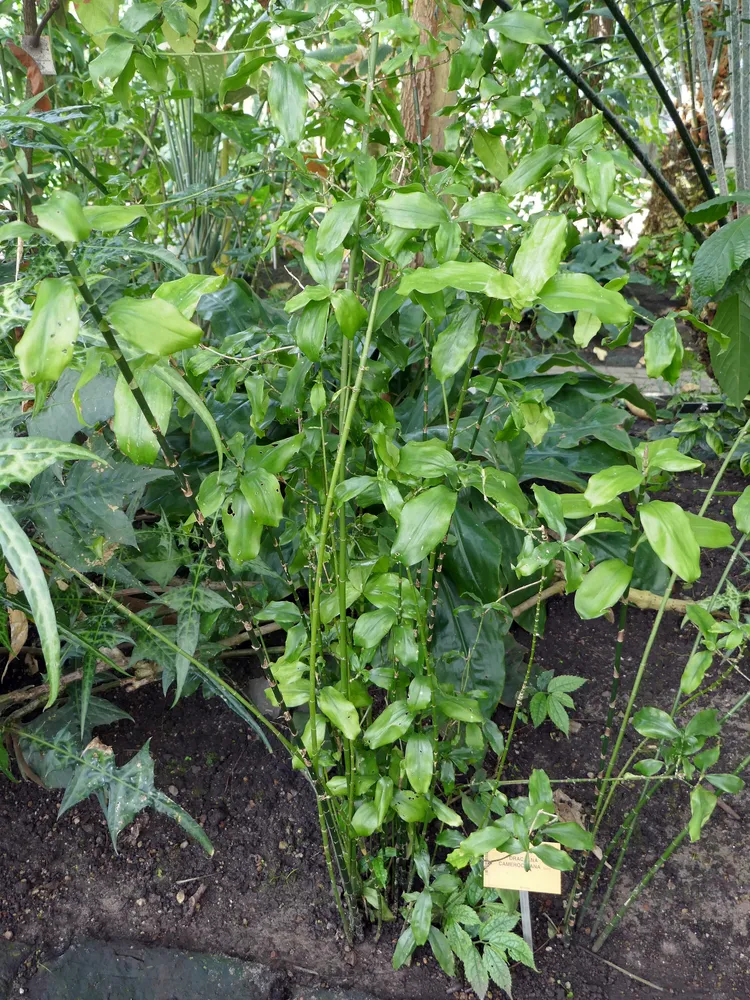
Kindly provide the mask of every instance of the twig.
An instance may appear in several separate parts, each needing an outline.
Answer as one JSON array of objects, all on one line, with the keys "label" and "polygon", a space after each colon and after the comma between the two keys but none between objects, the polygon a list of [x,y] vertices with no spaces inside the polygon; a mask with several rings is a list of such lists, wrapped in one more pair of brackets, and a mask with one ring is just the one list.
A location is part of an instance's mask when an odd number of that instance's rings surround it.
[{"label": "twig", "polygon": [[581,950],[595,958],[624,975],[640,983],[660,992],[664,992],[664,988],[655,984],[604,958],[591,950],[582,948]]},{"label": "twig", "polygon": [[50,6],[39,22],[36,30],[32,37],[31,43],[34,48],[38,48],[40,44],[41,35],[48,22],[60,7],[60,0],[51,0]]}]

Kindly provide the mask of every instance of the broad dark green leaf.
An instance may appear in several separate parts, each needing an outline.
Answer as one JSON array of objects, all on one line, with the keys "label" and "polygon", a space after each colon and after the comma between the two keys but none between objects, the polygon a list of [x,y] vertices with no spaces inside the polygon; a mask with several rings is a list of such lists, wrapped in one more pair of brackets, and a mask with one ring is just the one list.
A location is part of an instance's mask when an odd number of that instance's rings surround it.
[{"label": "broad dark green leaf", "polygon": [[318,255],[323,257],[335,250],[341,245],[359,216],[362,201],[354,199],[349,199],[336,202],[328,211],[324,217],[317,232],[316,250]]},{"label": "broad dark green leaf", "polygon": [[742,266],[750,256],[750,215],[746,215],[721,227],[715,232],[699,247],[694,260],[691,274],[693,289],[699,295],[711,298],[721,291],[730,275]]},{"label": "broad dark green leaf", "polygon": [[432,353],[432,369],[437,379],[443,383],[463,367],[477,343],[480,317],[478,309],[464,303],[453,317],[447,327],[439,334]]},{"label": "broad dark green leaf", "polygon": [[[750,390],[750,289],[744,283],[735,293],[724,298],[719,304],[712,324],[729,340],[728,346],[723,350],[717,345],[714,338],[709,338],[709,349],[713,368],[720,387],[734,406],[741,407],[745,397]],[[748,254],[750,257],[750,229],[748,229]],[[750,218],[749,214],[739,221],[747,222]]]}]

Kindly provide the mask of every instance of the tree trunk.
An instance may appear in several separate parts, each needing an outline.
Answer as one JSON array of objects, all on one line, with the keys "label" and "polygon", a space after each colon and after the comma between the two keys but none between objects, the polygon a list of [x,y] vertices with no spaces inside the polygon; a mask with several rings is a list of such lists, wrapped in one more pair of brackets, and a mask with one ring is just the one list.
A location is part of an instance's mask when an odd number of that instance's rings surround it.
[{"label": "tree trunk", "polygon": [[445,92],[449,73],[450,53],[460,45],[459,30],[464,17],[460,7],[450,4],[444,10],[433,0],[413,0],[412,17],[422,27],[421,40],[425,44],[429,38],[436,38],[441,31],[454,36],[456,41],[449,44],[449,49],[433,64],[427,56],[422,56],[412,70],[408,69],[402,79],[401,90],[401,113],[407,142],[420,143],[429,137],[431,149],[435,151],[443,150],[445,129],[452,119],[436,114],[445,106],[454,103],[455,94]]}]

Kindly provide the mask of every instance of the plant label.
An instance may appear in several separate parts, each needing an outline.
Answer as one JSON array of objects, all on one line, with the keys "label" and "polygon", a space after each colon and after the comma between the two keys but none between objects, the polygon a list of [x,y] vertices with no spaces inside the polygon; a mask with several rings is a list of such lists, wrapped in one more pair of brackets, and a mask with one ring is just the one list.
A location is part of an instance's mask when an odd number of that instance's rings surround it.
[{"label": "plant label", "polygon": [[[526,871],[525,864],[527,855],[523,854],[512,855],[494,850],[484,856],[484,887],[555,894],[561,894],[562,888],[561,871],[550,867],[534,854],[528,854],[530,869]],[[547,846],[559,849],[560,844],[552,843]]]},{"label": "plant label", "polygon": [[40,37],[37,45],[34,44],[34,37],[30,35],[25,35],[21,43],[21,47],[36,63],[40,71],[43,76],[52,76],[56,75],[56,71],[53,59],[50,40],[47,35]]}]

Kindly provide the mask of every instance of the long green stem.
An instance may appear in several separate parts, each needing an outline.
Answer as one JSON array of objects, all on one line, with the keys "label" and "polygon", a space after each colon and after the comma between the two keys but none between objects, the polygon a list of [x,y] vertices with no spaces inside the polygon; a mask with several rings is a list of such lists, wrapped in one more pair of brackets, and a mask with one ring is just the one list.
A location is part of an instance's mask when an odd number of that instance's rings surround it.
[{"label": "long green stem", "polygon": [[[334,489],[327,496],[322,518],[316,556],[316,566],[311,613],[311,626],[309,668],[309,703],[311,734],[311,755],[314,763],[318,753],[316,679],[318,634],[320,626],[320,605],[324,564],[334,498]],[[331,477],[331,483],[337,483],[342,469],[354,414],[360,393],[367,365],[374,327],[376,312],[385,269],[385,260],[380,265],[370,309],[367,328],[360,355],[360,360],[354,385],[352,389],[343,426],[340,430],[338,447]]]},{"label": "long green stem", "polygon": [[[610,935],[617,927],[630,907],[650,883],[659,871],[689,834],[689,825],[686,825],[674,838],[656,862],[643,877],[640,882],[631,892],[628,897],[610,921],[596,940],[592,948],[595,953],[599,951]],[[734,769],[733,774],[739,776],[750,764],[750,754]]]}]

